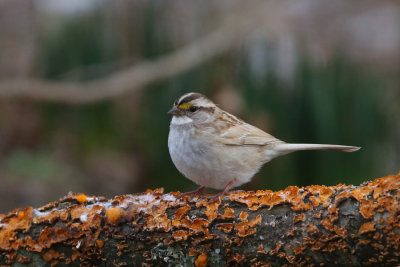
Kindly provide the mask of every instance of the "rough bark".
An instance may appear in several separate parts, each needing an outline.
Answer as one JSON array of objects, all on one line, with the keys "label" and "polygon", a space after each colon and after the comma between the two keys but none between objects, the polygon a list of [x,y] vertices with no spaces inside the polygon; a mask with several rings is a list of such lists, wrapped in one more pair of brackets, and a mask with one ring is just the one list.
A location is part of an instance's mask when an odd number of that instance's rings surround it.
[{"label": "rough bark", "polygon": [[159,189],[135,195],[118,196],[110,200],[99,197],[72,194],[38,209],[29,207],[0,216],[0,265],[23,265],[40,266],[44,265],[99,266],[177,266],[222,266],[226,265],[255,266],[301,266],[305,265],[324,266],[362,266],[366,265],[395,266],[400,263],[400,216],[399,211],[400,189],[400,174],[385,177],[357,186],[338,185],[329,187],[323,186],[311,186],[303,188],[292,186],[278,192],[266,191],[232,193],[219,202],[209,203],[206,198],[177,199],[178,192],[165,194]]}]

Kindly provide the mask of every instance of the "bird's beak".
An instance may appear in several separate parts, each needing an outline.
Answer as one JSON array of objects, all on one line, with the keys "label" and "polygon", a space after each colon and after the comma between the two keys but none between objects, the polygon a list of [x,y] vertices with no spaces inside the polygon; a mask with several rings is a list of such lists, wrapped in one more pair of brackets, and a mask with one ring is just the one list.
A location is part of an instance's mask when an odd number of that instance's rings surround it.
[{"label": "bird's beak", "polygon": [[176,106],[173,107],[173,108],[168,111],[168,114],[175,116],[183,115],[185,113]]}]

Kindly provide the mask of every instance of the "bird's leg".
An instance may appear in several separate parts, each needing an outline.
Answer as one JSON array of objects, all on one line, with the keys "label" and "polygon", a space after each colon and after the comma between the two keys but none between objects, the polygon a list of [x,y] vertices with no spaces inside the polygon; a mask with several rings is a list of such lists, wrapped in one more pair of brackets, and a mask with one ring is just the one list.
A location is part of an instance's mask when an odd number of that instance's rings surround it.
[{"label": "bird's leg", "polygon": [[223,191],[220,192],[216,194],[210,198],[209,203],[211,203],[215,202],[221,197],[222,197],[229,192],[230,188],[233,186],[234,182],[234,180],[233,180],[227,184]]},{"label": "bird's leg", "polygon": [[206,187],[204,186],[202,186],[197,189],[193,191],[183,193],[178,197],[181,198],[184,196],[190,196],[199,195],[203,195],[204,191]]}]

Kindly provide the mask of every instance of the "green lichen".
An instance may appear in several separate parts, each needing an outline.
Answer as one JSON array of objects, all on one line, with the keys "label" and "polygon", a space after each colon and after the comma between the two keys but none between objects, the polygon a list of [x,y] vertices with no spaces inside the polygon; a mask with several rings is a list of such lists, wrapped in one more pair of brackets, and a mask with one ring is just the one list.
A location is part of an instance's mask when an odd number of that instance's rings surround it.
[{"label": "green lichen", "polygon": [[220,249],[216,249],[212,251],[211,251],[208,256],[208,262],[209,266],[224,266],[226,263],[223,259],[221,254],[219,253],[221,252]]},{"label": "green lichen", "polygon": [[151,249],[151,254],[152,260],[162,262],[170,266],[185,267],[189,267],[194,266],[195,258],[188,255],[187,249],[184,248],[177,244],[172,244],[174,245],[167,246],[162,243],[158,243],[155,247]]}]

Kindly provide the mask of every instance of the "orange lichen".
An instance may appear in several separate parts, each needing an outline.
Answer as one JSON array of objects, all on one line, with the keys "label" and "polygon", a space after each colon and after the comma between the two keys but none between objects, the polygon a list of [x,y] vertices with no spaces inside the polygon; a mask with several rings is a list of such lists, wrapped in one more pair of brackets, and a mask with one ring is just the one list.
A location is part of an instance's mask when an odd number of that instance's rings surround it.
[{"label": "orange lichen", "polygon": [[247,192],[241,192],[239,193],[234,193],[230,195],[230,200],[232,201],[236,201],[245,204],[249,207],[250,210],[256,210],[259,203],[259,198],[256,196],[249,195]]},{"label": "orange lichen", "polygon": [[393,215],[399,210],[397,206],[393,206],[392,204],[394,201],[394,200],[393,196],[383,196],[379,198],[378,197],[377,202],[378,204],[383,207],[389,212]]},{"label": "orange lichen", "polygon": [[282,195],[274,194],[271,197],[271,205],[269,206],[273,206],[278,205],[282,203],[284,203],[285,200]]},{"label": "orange lichen", "polygon": [[193,248],[192,246],[189,250],[189,256],[193,257],[202,252],[201,251],[201,250]]},{"label": "orange lichen", "polygon": [[87,200],[87,196],[84,194],[79,194],[76,198],[76,200],[80,203],[85,203]]},{"label": "orange lichen", "polygon": [[228,263],[234,262],[238,263],[242,262],[245,258],[245,256],[243,255],[241,255],[237,253],[236,253],[232,255],[231,255],[228,260]]},{"label": "orange lichen", "polygon": [[309,224],[307,227],[307,229],[306,229],[309,234],[313,235],[318,233],[319,231],[317,227],[313,224]]},{"label": "orange lichen", "polygon": [[312,204],[303,202],[301,202],[296,205],[291,207],[293,211],[304,211],[313,210],[313,208],[314,208]]},{"label": "orange lichen", "polygon": [[373,190],[369,187],[359,187],[352,190],[351,195],[353,197],[357,200],[359,201],[365,199],[367,199],[368,196],[371,192]]},{"label": "orange lichen", "polygon": [[31,261],[31,259],[27,257],[20,255],[19,257],[18,255],[17,261],[21,263],[30,263]]},{"label": "orange lichen", "polygon": [[38,241],[38,246],[35,246],[32,250],[40,252],[44,248],[50,248],[53,244],[61,242],[67,240],[69,237],[69,230],[63,227],[52,227],[46,226],[42,231],[40,234]]},{"label": "orange lichen", "polygon": [[246,204],[250,210],[254,211],[264,206],[272,207],[286,203],[291,205],[292,210],[297,211],[313,210],[313,205],[309,203],[304,203],[303,196],[299,194],[300,189],[295,186],[291,186],[282,191],[274,192],[268,190],[264,191],[259,190],[255,194],[252,192],[244,192],[231,194],[230,197],[231,201],[235,201]]},{"label": "orange lichen", "polygon": [[311,250],[318,251],[326,245],[326,243],[318,241],[316,241],[312,244],[311,249]]},{"label": "orange lichen", "polygon": [[269,253],[269,255],[274,255],[278,253],[283,244],[281,243],[283,242],[277,242],[275,249],[271,250]]},{"label": "orange lichen", "polygon": [[246,236],[254,234],[256,231],[256,229],[255,228],[251,228],[247,222],[239,222],[241,223],[237,223],[234,228],[235,229],[237,233],[236,234],[240,237],[246,237]]},{"label": "orange lichen", "polygon": [[182,230],[178,230],[176,231],[172,234],[172,238],[177,241],[187,240],[187,239],[189,235],[187,231]]},{"label": "orange lichen", "polygon": [[191,231],[196,232],[196,233],[205,231],[210,222],[210,221],[207,220],[202,218],[197,218],[193,220],[191,224],[186,224]]},{"label": "orange lichen", "polygon": [[329,200],[330,196],[334,193],[334,190],[328,187],[322,186],[310,186],[312,187],[307,187],[309,192],[312,192],[313,195],[309,197],[314,207],[316,207],[322,204],[324,207],[328,207],[327,206],[330,201]]},{"label": "orange lichen", "polygon": [[20,220],[24,218],[25,214],[24,211],[19,211],[21,212],[18,212],[17,218]]},{"label": "orange lichen", "polygon": [[293,237],[295,234],[296,228],[294,228],[290,229],[288,232],[287,230],[286,236],[289,237]]},{"label": "orange lichen", "polygon": [[69,214],[68,210],[62,210],[59,214],[59,218],[63,221],[67,221],[69,216]]},{"label": "orange lichen", "polygon": [[249,227],[254,227],[258,225],[262,222],[262,216],[260,215],[256,215],[258,216],[254,219],[248,222]]},{"label": "orange lichen", "polygon": [[359,229],[359,234],[362,234],[375,231],[375,224],[377,223],[373,222],[367,222],[363,224]]},{"label": "orange lichen", "polygon": [[186,205],[181,207],[176,211],[176,213],[174,215],[174,219],[176,220],[180,220],[184,214],[185,215],[191,208],[190,205]]},{"label": "orange lichen", "polygon": [[43,222],[52,224],[60,218],[60,211],[59,211],[55,209],[49,212],[43,212],[43,213],[36,210],[35,211],[33,214],[33,221],[32,221],[34,224],[43,223]]},{"label": "orange lichen", "polygon": [[268,253],[264,250],[264,249],[262,244],[261,243],[258,247],[257,253],[266,254]]},{"label": "orange lichen", "polygon": [[253,267],[269,267],[273,266],[269,263],[262,261],[257,261],[259,262],[255,262],[252,266]]},{"label": "orange lichen", "polygon": [[[400,217],[398,216],[400,176],[388,176],[364,184],[358,187],[339,185],[330,187],[320,186],[312,186],[301,188],[293,186],[277,192],[265,191],[232,193],[222,201],[210,203],[208,198],[199,197],[180,199],[177,192],[166,194],[160,189],[148,191],[142,194],[118,196],[111,200],[106,200],[99,197],[86,197],[86,201],[78,201],[80,195],[71,194],[57,202],[53,202],[38,209],[29,208],[14,211],[8,215],[0,215],[0,264],[12,265],[17,260],[21,262],[27,260],[17,253],[20,249],[39,252],[51,265],[80,263],[84,265],[92,259],[100,258],[108,265],[130,265],[122,259],[131,252],[133,260],[144,259],[150,265],[154,258],[168,261],[168,256],[152,254],[148,251],[143,251],[144,247],[158,244],[165,245],[181,242],[183,246],[189,247],[189,255],[196,258],[196,266],[207,265],[210,261],[205,252],[215,250],[215,244],[220,245],[220,254],[231,266],[235,262],[244,265],[263,266],[259,257],[272,257],[284,264],[300,266],[313,265],[313,258],[304,255],[316,250],[320,253],[351,253],[356,255],[366,246],[380,252],[375,258],[378,263],[387,262],[391,259],[398,263],[400,255]],[[358,220],[365,222],[359,229],[347,228],[341,221],[348,211]],[[103,251],[109,249],[110,239],[117,239],[116,252],[122,258],[111,263],[105,256]],[[257,257],[238,254],[234,247],[250,245],[259,253]],[[273,241],[280,240],[286,243],[277,242],[275,248],[269,237],[259,231],[269,231],[271,226],[281,237],[271,237]],[[293,218],[293,221],[286,221],[289,229],[277,229],[282,225],[279,217],[282,209],[285,214],[284,218]],[[63,254],[57,250],[59,244],[72,248],[72,253]],[[136,237],[138,246],[133,249],[128,241]],[[341,204],[348,199],[352,199],[342,208]],[[219,244],[212,240],[218,239]],[[295,228],[292,223],[297,223]]]},{"label": "orange lichen", "polygon": [[104,245],[104,241],[98,240],[96,240],[96,245],[97,247],[102,248]]},{"label": "orange lichen", "polygon": [[364,239],[360,239],[357,244],[358,245],[366,245],[370,243],[372,241],[370,240]]},{"label": "orange lichen", "polygon": [[247,212],[243,212],[243,211],[239,214],[239,218],[242,222],[243,221],[247,222],[248,213]]},{"label": "orange lichen", "polygon": [[129,252],[129,245],[125,243],[119,243],[121,244],[117,244],[117,247],[118,251],[122,253],[123,252]]},{"label": "orange lichen", "polygon": [[221,231],[226,232],[224,233],[229,233],[231,232],[233,228],[233,224],[231,223],[221,223],[217,225],[217,228]]},{"label": "orange lichen", "polygon": [[332,205],[328,207],[328,211],[330,214],[337,215],[338,210],[337,210],[336,206]]},{"label": "orange lichen", "polygon": [[294,264],[295,262],[296,257],[295,256],[291,256],[287,255],[285,257],[287,261],[291,264]]},{"label": "orange lichen", "polygon": [[361,199],[360,201],[359,199],[360,207],[360,213],[364,218],[365,219],[369,219],[373,218],[374,214],[375,214],[375,210],[378,206],[380,204],[367,200]]},{"label": "orange lichen", "polygon": [[198,256],[195,262],[195,266],[198,267],[205,267],[207,266],[208,256],[209,255],[203,254],[202,254]]},{"label": "orange lichen", "polygon": [[321,225],[325,227],[326,230],[330,231],[334,231],[335,225],[334,225],[332,220],[328,217],[324,218],[321,222]]},{"label": "orange lichen", "polygon": [[385,247],[381,244],[375,243],[371,243],[371,246],[375,248],[379,251],[383,251]]},{"label": "orange lichen", "polygon": [[377,240],[381,240],[383,236],[383,235],[377,232],[373,235],[373,239]]},{"label": "orange lichen", "polygon": [[210,221],[215,219],[217,216],[218,212],[218,208],[220,204],[220,201],[219,201],[209,204],[209,202],[206,206],[206,211],[204,213],[208,218]]},{"label": "orange lichen", "polygon": [[76,251],[72,254],[71,259],[73,261],[74,261],[78,259],[80,257],[81,257],[82,254],[78,251]]},{"label": "orange lichen", "polygon": [[314,218],[318,218],[317,219],[321,218],[323,211],[324,210],[321,210],[311,216]]},{"label": "orange lichen", "polygon": [[47,261],[49,262],[55,260],[55,259],[59,259],[64,258],[64,256],[61,252],[60,254],[59,252],[52,249],[51,249],[47,251],[43,254],[43,258]]},{"label": "orange lichen", "polygon": [[300,221],[304,221],[305,219],[305,215],[303,212],[302,214],[298,214],[294,216],[293,220],[293,224],[295,224]]},{"label": "orange lichen", "polygon": [[235,213],[233,209],[231,208],[225,208],[223,214],[219,214],[218,217],[220,219],[231,219],[235,218]]},{"label": "orange lichen", "polygon": [[124,212],[121,208],[117,207],[112,207],[108,209],[107,209],[105,213],[108,223],[113,224],[114,224],[122,218],[124,214]]},{"label": "orange lichen", "polygon": [[351,196],[351,192],[345,190],[338,194],[335,198],[335,204],[336,206],[342,202],[343,201],[347,199]]},{"label": "orange lichen", "polygon": [[234,237],[229,240],[229,244],[230,244],[236,247],[240,247],[243,243],[244,239],[239,237]]},{"label": "orange lichen", "polygon": [[301,255],[305,252],[303,251],[307,248],[306,247],[301,245],[297,247],[293,247],[292,249],[296,256],[297,255]]}]

